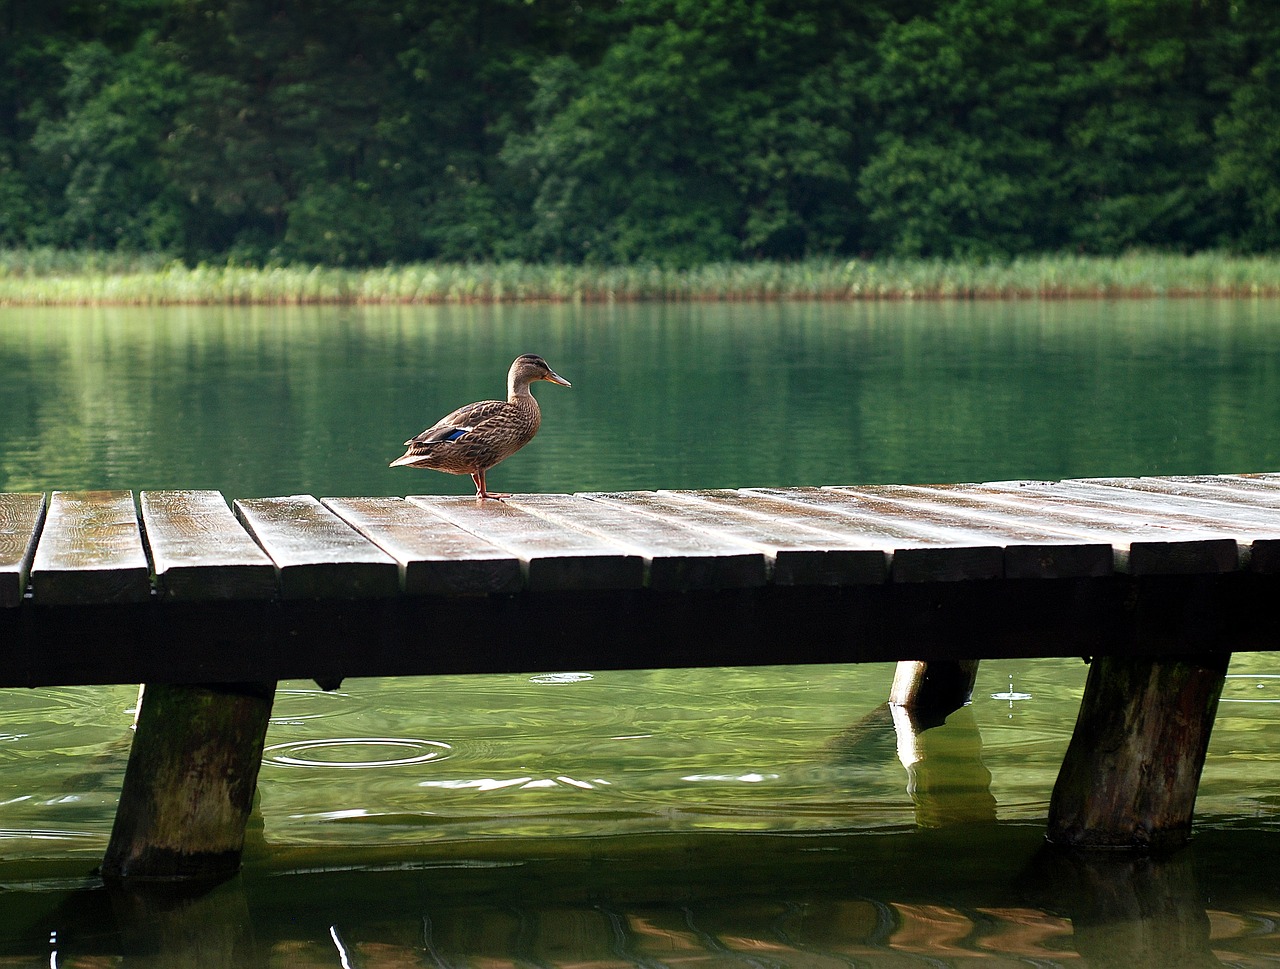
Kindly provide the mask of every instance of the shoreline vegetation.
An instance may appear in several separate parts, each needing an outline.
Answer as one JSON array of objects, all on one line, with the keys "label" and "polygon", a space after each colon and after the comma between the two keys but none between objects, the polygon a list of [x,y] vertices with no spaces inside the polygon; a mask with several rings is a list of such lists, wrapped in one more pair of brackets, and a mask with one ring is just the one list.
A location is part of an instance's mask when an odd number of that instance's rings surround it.
[{"label": "shoreline vegetation", "polygon": [[686,269],[639,265],[617,267],[513,262],[473,263],[422,263],[361,268],[308,265],[249,266],[233,264],[188,266],[162,256],[52,250],[0,250],[0,306],[258,304],[262,305],[565,302],[814,300],[1023,299],[1280,296],[1280,255],[1251,256],[1211,252],[1188,255],[1139,252],[1118,256],[1040,255],[997,260],[816,258],[796,261],[715,263]]}]

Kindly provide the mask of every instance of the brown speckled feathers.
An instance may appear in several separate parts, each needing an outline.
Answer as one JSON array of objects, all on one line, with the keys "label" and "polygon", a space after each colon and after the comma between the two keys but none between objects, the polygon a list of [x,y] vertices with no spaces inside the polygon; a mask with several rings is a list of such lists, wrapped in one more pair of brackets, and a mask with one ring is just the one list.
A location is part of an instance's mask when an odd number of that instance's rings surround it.
[{"label": "brown speckled feathers", "polygon": [[508,373],[508,397],[507,401],[489,400],[469,404],[454,411],[426,430],[405,442],[408,451],[389,465],[432,469],[455,474],[470,474],[476,485],[478,498],[503,497],[488,492],[485,485],[485,472],[523,447],[535,436],[541,421],[540,409],[530,390],[530,384],[537,380],[545,380],[568,387],[570,383],[555,373],[539,355],[525,354],[515,360]]}]

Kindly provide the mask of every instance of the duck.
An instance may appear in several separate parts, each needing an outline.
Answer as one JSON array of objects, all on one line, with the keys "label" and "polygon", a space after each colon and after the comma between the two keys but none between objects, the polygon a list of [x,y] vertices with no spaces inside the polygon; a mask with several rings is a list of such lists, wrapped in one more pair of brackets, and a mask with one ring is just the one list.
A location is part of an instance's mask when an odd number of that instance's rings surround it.
[{"label": "duck", "polygon": [[416,436],[404,442],[407,449],[403,455],[390,463],[390,467],[426,468],[453,474],[469,474],[477,488],[477,500],[499,500],[512,496],[487,491],[486,472],[531,442],[541,423],[540,409],[530,390],[531,383],[542,380],[570,388],[571,383],[553,371],[544,359],[536,354],[524,354],[514,359],[507,376],[507,399],[478,401],[458,408]]}]

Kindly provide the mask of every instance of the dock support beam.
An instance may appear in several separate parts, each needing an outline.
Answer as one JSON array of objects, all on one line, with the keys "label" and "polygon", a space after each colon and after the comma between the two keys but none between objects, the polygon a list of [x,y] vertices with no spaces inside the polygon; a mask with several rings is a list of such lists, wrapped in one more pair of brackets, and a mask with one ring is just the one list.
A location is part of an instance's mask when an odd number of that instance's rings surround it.
[{"label": "dock support beam", "polygon": [[239,870],[246,826],[254,796],[275,686],[273,682],[216,686],[147,685],[139,716],[114,826],[101,870],[108,881],[126,878],[219,879]]},{"label": "dock support beam", "polygon": [[949,714],[970,702],[979,666],[979,660],[935,660],[929,662],[903,661],[897,662],[889,701],[892,706],[909,709],[916,720],[926,726],[942,722]]},{"label": "dock support beam", "polygon": [[1230,655],[1224,652],[1184,658],[1160,659],[1107,656],[1093,659],[1075,729],[1051,798],[1047,834],[1054,844],[1086,848],[1177,848],[1189,840],[1195,798]]}]

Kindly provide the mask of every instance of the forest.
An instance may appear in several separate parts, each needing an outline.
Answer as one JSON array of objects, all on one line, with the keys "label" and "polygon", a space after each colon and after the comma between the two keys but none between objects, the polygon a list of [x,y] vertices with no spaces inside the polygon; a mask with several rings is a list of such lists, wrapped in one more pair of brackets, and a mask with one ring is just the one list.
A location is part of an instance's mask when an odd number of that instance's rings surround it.
[{"label": "forest", "polygon": [[2,0],[0,18],[0,247],[159,253],[188,262],[365,266],[432,260],[690,266],[716,261],[862,256],[991,259],[1036,253],[1115,254],[1136,250],[1256,253],[1280,250],[1280,4],[1269,0],[361,0]]}]

